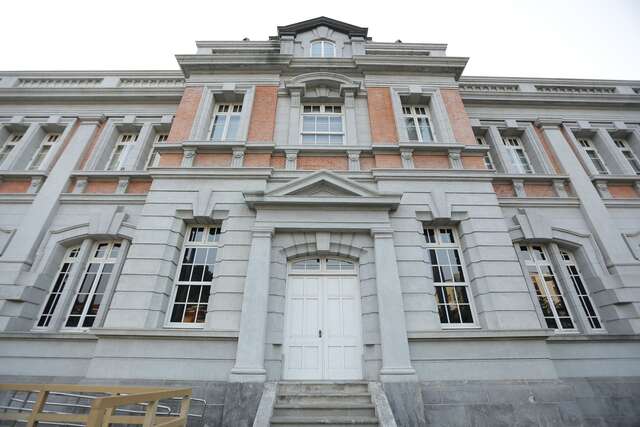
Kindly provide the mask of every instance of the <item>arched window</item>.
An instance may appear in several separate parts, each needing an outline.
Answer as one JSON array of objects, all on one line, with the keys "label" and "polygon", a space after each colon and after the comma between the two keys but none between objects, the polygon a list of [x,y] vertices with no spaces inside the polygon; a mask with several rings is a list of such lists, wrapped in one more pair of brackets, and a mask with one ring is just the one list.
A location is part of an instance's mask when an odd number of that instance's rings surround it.
[{"label": "arched window", "polygon": [[311,49],[310,51],[311,57],[336,57],[336,50],[335,45],[333,42],[326,40],[319,40],[311,43]]}]

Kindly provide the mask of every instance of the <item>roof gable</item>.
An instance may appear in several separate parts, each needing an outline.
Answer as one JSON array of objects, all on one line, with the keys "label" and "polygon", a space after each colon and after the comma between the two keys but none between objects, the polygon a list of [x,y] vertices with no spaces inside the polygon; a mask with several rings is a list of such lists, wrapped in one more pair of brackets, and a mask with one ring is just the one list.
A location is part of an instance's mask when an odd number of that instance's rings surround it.
[{"label": "roof gable", "polygon": [[265,196],[290,196],[294,195],[299,196],[303,195],[319,197],[371,197],[380,196],[378,193],[350,179],[327,170],[322,170],[294,180],[276,188],[266,193]]},{"label": "roof gable", "polygon": [[311,30],[320,26],[325,26],[339,32],[347,34],[351,37],[367,37],[368,28],[364,27],[360,27],[326,17],[323,16],[284,26],[278,26],[278,36],[291,35],[295,35],[299,33]]}]

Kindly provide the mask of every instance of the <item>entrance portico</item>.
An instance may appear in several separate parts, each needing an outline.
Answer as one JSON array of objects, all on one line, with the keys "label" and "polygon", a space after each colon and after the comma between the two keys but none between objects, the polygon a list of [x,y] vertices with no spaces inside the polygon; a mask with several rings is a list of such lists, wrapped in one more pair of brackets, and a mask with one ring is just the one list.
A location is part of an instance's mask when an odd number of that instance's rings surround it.
[{"label": "entrance portico", "polygon": [[[332,255],[352,257],[365,254],[370,260],[369,268],[375,265],[370,282],[375,281],[377,312],[378,324],[375,341],[362,339],[364,346],[380,344],[382,366],[378,372],[368,372],[366,376],[389,382],[416,381],[415,372],[411,366],[400,282],[388,211],[395,209],[400,201],[400,196],[380,193],[331,172],[320,171],[261,194],[245,194],[245,198],[250,207],[256,210],[255,230],[273,229],[276,236],[288,234],[305,238],[291,238],[289,244],[277,247],[273,245],[271,233],[254,233],[250,253],[248,271],[245,285],[236,363],[230,377],[231,381],[260,382],[266,379],[264,346],[271,344],[280,348],[285,357],[284,370],[277,378],[293,375],[298,379],[317,379],[318,375],[325,376],[327,359],[323,357],[316,365],[324,364],[322,370],[306,374],[289,370],[293,355],[287,349],[286,327],[274,340],[272,331],[266,331],[269,318],[270,279],[275,280],[276,272],[271,271],[272,265],[280,267],[297,256],[322,256]],[[346,280],[351,284],[345,285],[346,298],[360,297],[361,281]],[[317,292],[318,305],[326,304],[327,296]],[[326,287],[326,279],[319,279],[314,288]],[[287,292],[283,306],[290,303]],[[286,286],[288,293],[292,284],[290,279]],[[281,261],[271,265],[272,257]],[[345,235],[354,236],[348,242]]]}]

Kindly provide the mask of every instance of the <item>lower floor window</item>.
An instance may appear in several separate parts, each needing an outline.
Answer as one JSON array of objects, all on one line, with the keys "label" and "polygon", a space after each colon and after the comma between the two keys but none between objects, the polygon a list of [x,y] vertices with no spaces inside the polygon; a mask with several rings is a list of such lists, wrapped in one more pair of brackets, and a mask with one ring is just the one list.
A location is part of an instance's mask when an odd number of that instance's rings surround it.
[{"label": "lower floor window", "polygon": [[214,226],[190,226],[187,231],[183,251],[178,269],[178,275],[172,299],[172,305],[168,322],[175,325],[183,324],[201,324],[205,322],[210,294],[214,268],[219,239],[220,229]]},{"label": "lower floor window", "polygon": [[585,283],[579,270],[573,254],[563,250],[561,253],[562,260],[576,292],[585,316],[589,324],[592,329],[602,329],[602,325],[594,304],[585,285]]},{"label": "lower floor window", "polygon": [[539,305],[546,323],[547,327],[558,330],[574,330],[575,326],[568,307],[548,256],[542,246],[538,245],[520,245],[520,251],[522,256],[530,279],[535,290]]},{"label": "lower floor window", "polygon": [[466,276],[464,271],[462,255],[457,241],[458,237],[453,228],[426,228],[425,234],[435,287],[437,308],[441,324],[450,326],[475,324],[470,299]]},{"label": "lower floor window", "polygon": [[49,327],[53,316],[69,280],[72,268],[77,263],[80,250],[80,247],[74,247],[67,250],[63,260],[59,268],[52,288],[43,308],[37,324],[38,327]]},{"label": "lower floor window", "polygon": [[94,323],[101,305],[117,259],[121,248],[121,242],[99,242],[94,246],[79,286],[74,297],[70,312],[65,323],[65,327],[73,328],[80,327],[85,328],[92,327]]}]

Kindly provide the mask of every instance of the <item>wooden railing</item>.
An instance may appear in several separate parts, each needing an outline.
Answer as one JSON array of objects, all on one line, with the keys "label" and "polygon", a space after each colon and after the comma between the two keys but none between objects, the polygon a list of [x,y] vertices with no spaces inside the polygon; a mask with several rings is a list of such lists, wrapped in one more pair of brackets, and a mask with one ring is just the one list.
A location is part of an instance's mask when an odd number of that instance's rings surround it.
[{"label": "wooden railing", "polygon": [[[9,408],[5,406],[5,410],[10,412],[0,412],[0,421],[20,421],[26,423],[27,427],[37,426],[38,422],[49,423],[81,423],[89,427],[107,427],[111,424],[127,424],[142,425],[146,427],[177,427],[186,426],[192,391],[188,388],[171,389],[167,388],[103,386],[76,385],[68,384],[0,384],[0,391],[9,392],[27,392],[36,393],[36,398],[30,411],[26,408]],[[93,400],[89,412],[84,414],[51,412],[45,410],[49,396],[56,393],[83,393]],[[160,415],[156,413],[160,400],[180,398],[180,411],[178,415]],[[116,412],[119,406],[142,405],[144,409],[144,415],[118,415]],[[90,394],[105,395],[97,397]]]}]

